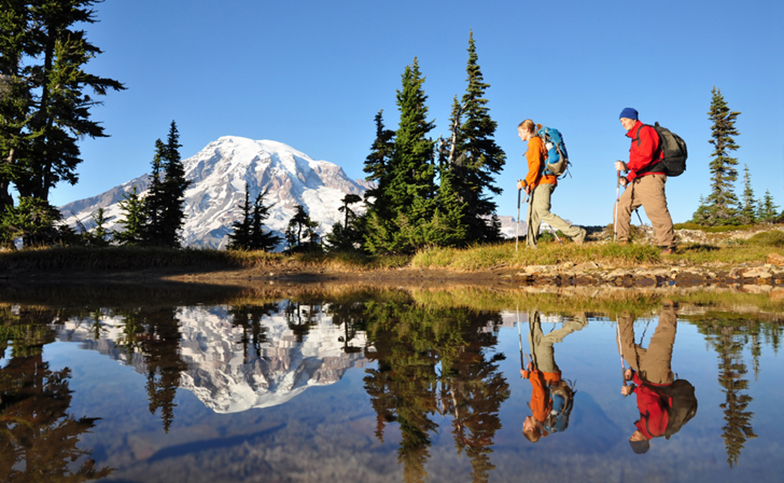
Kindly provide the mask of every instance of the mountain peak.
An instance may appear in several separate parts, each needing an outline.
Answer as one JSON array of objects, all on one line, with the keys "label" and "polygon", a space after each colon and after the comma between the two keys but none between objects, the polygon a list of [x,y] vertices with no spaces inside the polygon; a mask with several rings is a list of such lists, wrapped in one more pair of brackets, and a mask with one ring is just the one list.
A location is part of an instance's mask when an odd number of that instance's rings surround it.
[{"label": "mountain peak", "polygon": [[[281,236],[294,213],[296,204],[303,206],[313,220],[319,222],[317,230],[322,236],[328,232],[333,224],[343,219],[338,210],[346,193],[362,195],[369,186],[366,182],[350,180],[339,166],[327,161],[318,161],[286,144],[270,140],[256,140],[235,136],[223,136],[209,144],[197,154],[183,161],[186,178],[192,182],[185,194],[184,211],[186,216],[182,234],[183,245],[222,248],[227,245],[232,223],[241,219],[245,187],[249,187],[251,200],[264,190],[269,190],[264,205],[273,205],[265,225]],[[121,231],[123,215],[118,204],[122,197],[136,185],[142,196],[146,195],[148,180],[143,176],[94,197],[73,202],[60,208],[68,224],[75,225],[78,221],[90,228],[95,225],[92,219],[99,207],[103,207],[108,229]]]}]

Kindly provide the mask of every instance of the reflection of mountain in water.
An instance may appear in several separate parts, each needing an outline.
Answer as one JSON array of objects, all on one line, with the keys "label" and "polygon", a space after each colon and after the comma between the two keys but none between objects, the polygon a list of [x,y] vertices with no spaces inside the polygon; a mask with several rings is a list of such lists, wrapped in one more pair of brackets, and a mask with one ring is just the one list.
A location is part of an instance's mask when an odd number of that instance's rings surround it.
[{"label": "reflection of mountain in water", "polygon": [[[315,319],[300,343],[283,315],[279,313],[263,319],[262,323],[266,331],[266,342],[260,346],[259,353],[242,345],[242,330],[234,325],[227,306],[213,307],[182,307],[177,310],[181,340],[181,357],[188,365],[188,370],[181,374],[180,387],[190,390],[207,406],[219,413],[232,413],[254,408],[270,407],[284,403],[311,386],[327,385],[337,382],[350,367],[363,367],[366,360],[361,353],[347,353],[342,338],[346,329],[341,325],[333,325],[330,317],[322,314]],[[101,336],[96,340],[96,323],[94,318],[71,318],[61,325],[58,334],[59,340],[81,342],[84,348],[98,351],[131,365],[140,373],[146,373],[147,369],[143,358],[139,353],[129,356],[123,344],[125,318],[103,314],[99,319]],[[355,347],[365,347],[365,332],[358,332],[349,344]]]}]

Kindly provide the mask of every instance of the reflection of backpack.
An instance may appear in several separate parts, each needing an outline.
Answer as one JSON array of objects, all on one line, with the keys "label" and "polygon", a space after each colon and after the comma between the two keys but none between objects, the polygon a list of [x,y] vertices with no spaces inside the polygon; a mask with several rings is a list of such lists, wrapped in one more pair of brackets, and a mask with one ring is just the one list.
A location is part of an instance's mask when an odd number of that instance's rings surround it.
[{"label": "reflection of backpack", "polygon": [[671,384],[666,386],[653,386],[665,399],[669,399],[669,405],[668,410],[669,420],[664,435],[668,439],[674,434],[678,432],[684,425],[696,415],[698,404],[696,399],[694,386],[686,380],[678,379]]},{"label": "reflection of backpack", "polygon": [[[688,155],[686,143],[681,137],[662,126],[657,122],[651,127],[656,131],[659,136],[660,142],[660,149],[662,153],[663,159],[656,168],[661,170],[669,177],[676,177],[683,173],[686,168],[686,160]],[[651,169],[648,171],[655,171],[658,169]]]},{"label": "reflection of backpack", "polygon": [[536,134],[542,138],[547,155],[545,160],[543,174],[559,176],[563,174],[568,168],[569,163],[568,156],[563,139],[559,131],[553,128],[543,127]]},{"label": "reflection of backpack", "polygon": [[559,381],[555,385],[550,387],[550,395],[552,402],[552,408],[549,414],[544,421],[543,426],[549,433],[562,432],[568,427],[570,414],[573,406],[573,399],[576,392],[566,381]]}]

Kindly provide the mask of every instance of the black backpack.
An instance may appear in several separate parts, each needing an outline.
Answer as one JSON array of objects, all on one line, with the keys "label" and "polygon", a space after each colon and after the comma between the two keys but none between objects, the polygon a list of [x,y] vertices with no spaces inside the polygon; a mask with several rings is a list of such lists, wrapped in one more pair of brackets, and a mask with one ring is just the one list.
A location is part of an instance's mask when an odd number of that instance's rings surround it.
[{"label": "black backpack", "polygon": [[665,386],[653,386],[664,398],[670,400],[668,411],[669,420],[664,435],[668,440],[674,434],[678,432],[683,426],[696,415],[698,406],[694,386],[686,380],[682,379],[677,379],[672,384]]},{"label": "black backpack", "polygon": [[668,177],[676,177],[683,173],[686,169],[686,160],[688,155],[686,143],[682,138],[668,129],[661,126],[657,121],[653,127],[659,136],[660,140],[660,149],[663,155],[663,160],[659,164],[664,172]]}]

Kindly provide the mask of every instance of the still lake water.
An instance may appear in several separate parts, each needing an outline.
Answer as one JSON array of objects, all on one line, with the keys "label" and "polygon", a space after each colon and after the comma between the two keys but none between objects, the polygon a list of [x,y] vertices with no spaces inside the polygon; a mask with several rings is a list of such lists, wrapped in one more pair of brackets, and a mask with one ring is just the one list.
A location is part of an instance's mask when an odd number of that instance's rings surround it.
[{"label": "still lake water", "polygon": [[[338,291],[287,296],[252,293],[186,294],[157,289],[126,297],[107,297],[99,288],[64,295],[53,291],[3,293],[0,303],[0,481],[243,482],[311,482],[334,481],[390,482],[569,481],[782,481],[784,438],[784,358],[779,355],[784,311],[765,295],[713,294],[580,296],[515,294],[465,290],[460,293],[399,290]],[[647,350],[647,372],[665,369],[694,386],[698,412],[669,438],[654,437],[645,454],[636,454],[628,441],[640,416],[637,393],[624,397],[619,338]],[[523,436],[523,422],[537,411],[533,379],[521,378],[521,365],[532,360],[541,371],[556,374],[572,388],[571,409],[560,412],[560,425],[534,443]],[[544,399],[563,402],[553,388]]]}]

